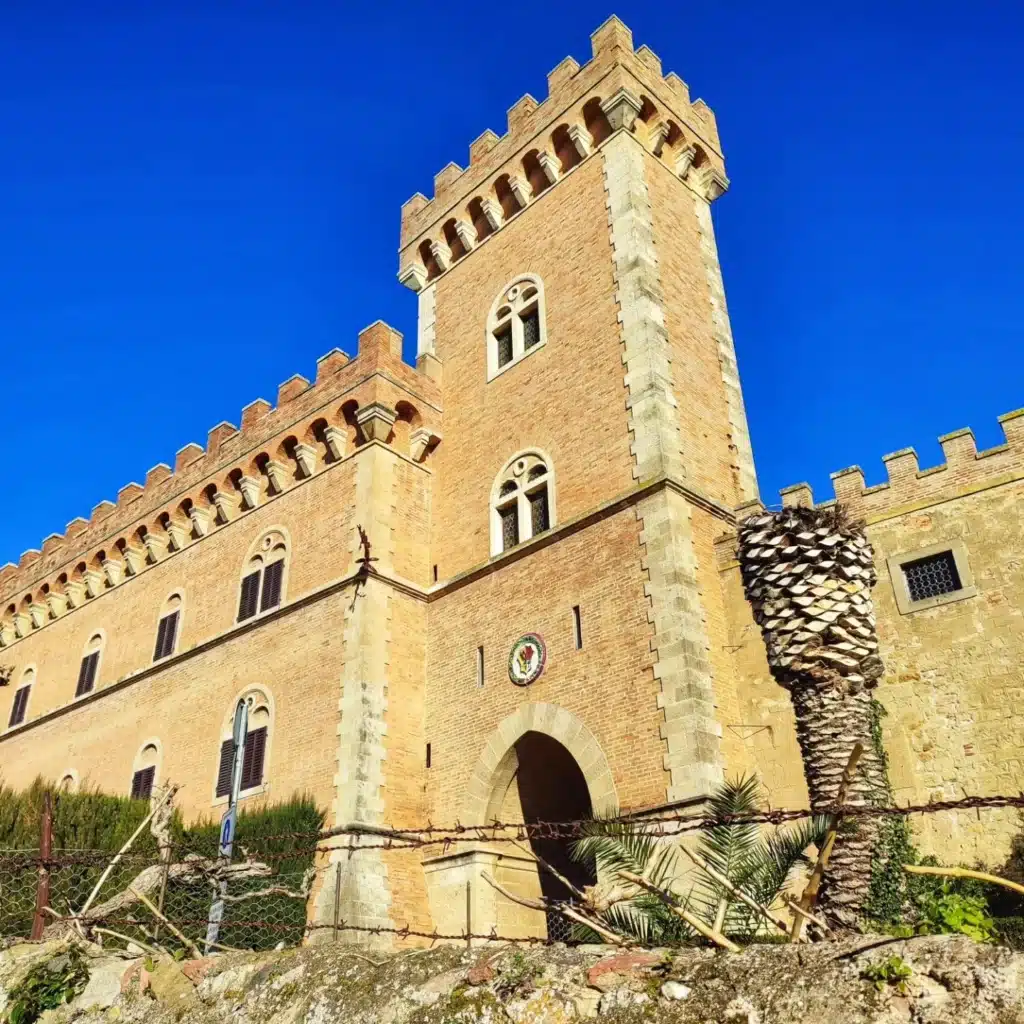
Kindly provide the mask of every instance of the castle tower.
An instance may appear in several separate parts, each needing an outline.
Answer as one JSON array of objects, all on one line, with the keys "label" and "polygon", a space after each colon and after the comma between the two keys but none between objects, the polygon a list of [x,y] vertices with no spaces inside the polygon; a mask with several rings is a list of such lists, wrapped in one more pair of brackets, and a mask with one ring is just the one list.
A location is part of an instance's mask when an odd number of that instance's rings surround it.
[{"label": "castle tower", "polygon": [[[435,756],[427,785],[434,821],[453,816],[469,824],[529,811],[499,791],[523,764],[525,734],[545,734],[570,751],[586,778],[591,806],[642,806],[702,800],[723,776],[720,709],[731,701],[731,666],[720,659],[728,627],[714,561],[714,540],[731,524],[733,508],[757,497],[756,479],[709,208],[728,185],[713,113],[645,47],[634,50],[630,31],[614,16],[592,35],[593,57],[584,67],[568,57],[550,73],[543,103],[526,94],[510,110],[504,136],[487,131],[471,144],[468,168],[449,163],[435,178],[433,199],[416,194],[403,207],[399,279],[419,295],[418,368],[441,384],[445,437],[432,459],[431,558],[437,583],[428,616],[426,734]],[[526,689],[510,684],[509,652],[524,634],[541,638],[547,659],[543,675]],[[427,870],[459,877],[472,866],[464,859]]]}]

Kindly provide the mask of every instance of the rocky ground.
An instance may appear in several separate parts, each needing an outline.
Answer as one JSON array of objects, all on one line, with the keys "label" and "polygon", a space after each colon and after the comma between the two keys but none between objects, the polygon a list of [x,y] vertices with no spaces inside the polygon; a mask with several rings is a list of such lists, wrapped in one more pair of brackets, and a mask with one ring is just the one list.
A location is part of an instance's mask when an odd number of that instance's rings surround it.
[{"label": "rocky ground", "polygon": [[[345,945],[321,946],[259,954],[236,954],[180,962],[118,956],[87,946],[88,986],[73,1003],[42,1015],[43,1024],[118,1022],[146,1024],[234,1022],[238,1024],[456,1024],[551,1024],[597,1017],[607,1022],[678,1022],[682,1024],[864,1024],[988,1024],[1024,1024],[1024,954],[948,935],[866,946],[881,941],[863,936],[836,944],[750,946],[737,956],[708,950],[619,952],[609,947],[519,949],[503,946],[470,951],[451,947],[393,953]],[[15,944],[0,954],[0,1020],[6,1021],[21,980],[42,962],[55,962],[66,953],[66,943]],[[871,967],[895,963],[875,984]]]}]

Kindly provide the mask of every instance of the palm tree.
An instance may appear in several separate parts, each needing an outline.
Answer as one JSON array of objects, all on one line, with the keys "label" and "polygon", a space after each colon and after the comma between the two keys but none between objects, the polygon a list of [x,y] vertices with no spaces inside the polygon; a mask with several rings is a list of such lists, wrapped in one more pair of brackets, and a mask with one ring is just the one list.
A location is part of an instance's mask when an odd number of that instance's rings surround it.
[{"label": "palm tree", "polygon": [[[641,822],[620,819],[596,820],[586,827],[584,836],[572,845],[573,858],[596,867],[601,881],[588,893],[594,906],[602,907],[602,916],[613,929],[646,944],[674,945],[695,937],[696,933],[657,896],[620,882],[620,873],[642,877],[664,893],[677,894],[685,881],[676,844]],[[757,811],[758,780],[752,776],[724,782],[709,801],[710,827],[702,831],[696,848],[700,859],[763,907],[771,907],[786,888],[798,864],[806,861],[806,849],[821,843],[828,826],[827,816],[816,816],[793,827],[766,832],[758,825],[742,819]],[[717,931],[729,935],[754,935],[764,928],[764,920],[702,868],[691,877],[688,894],[678,898],[678,905],[694,913]]]},{"label": "palm tree", "polygon": [[[745,591],[763,635],[772,676],[790,693],[812,809],[827,807],[836,800],[840,780],[855,744],[861,743],[865,752],[848,791],[847,803],[864,805],[885,799],[885,768],[872,742],[872,691],[883,672],[870,590],[876,581],[872,550],[861,523],[852,522],[839,505],[823,508],[789,507],[777,512],[761,512],[746,519],[739,527],[739,556]],[[870,887],[872,862],[878,828],[877,819],[861,818],[844,826],[835,845],[821,895],[822,914],[834,925],[853,927],[859,918]]]}]

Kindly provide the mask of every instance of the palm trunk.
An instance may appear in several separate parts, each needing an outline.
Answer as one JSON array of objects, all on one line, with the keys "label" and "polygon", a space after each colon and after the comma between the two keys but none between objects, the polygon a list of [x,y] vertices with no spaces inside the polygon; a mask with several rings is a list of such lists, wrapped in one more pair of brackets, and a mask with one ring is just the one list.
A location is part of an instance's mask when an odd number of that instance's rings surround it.
[{"label": "palm trunk", "polygon": [[[776,680],[790,692],[812,809],[820,809],[834,802],[843,772],[855,743],[863,743],[865,753],[849,789],[847,804],[864,805],[880,800],[885,791],[885,770],[872,742],[872,691],[882,673],[870,590],[876,580],[871,548],[860,524],[849,522],[842,507],[822,509],[790,508],[753,515],[741,524],[739,555],[746,594],[764,636],[770,668]],[[848,821],[840,830],[822,888],[822,912],[832,925],[854,927],[869,892],[873,854],[878,830],[877,819],[864,818]]]}]

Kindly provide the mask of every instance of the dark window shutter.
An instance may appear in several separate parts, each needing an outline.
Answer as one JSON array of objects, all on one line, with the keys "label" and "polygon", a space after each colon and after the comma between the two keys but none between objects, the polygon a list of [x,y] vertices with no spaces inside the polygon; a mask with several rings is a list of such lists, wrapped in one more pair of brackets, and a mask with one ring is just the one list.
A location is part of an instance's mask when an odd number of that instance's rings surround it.
[{"label": "dark window shutter", "polygon": [[131,799],[149,799],[152,793],[154,779],[155,777],[155,766],[151,766],[134,773],[132,782],[131,795]]},{"label": "dark window shutter", "polygon": [[30,687],[25,686],[18,690],[15,695],[9,722],[10,727],[20,724],[24,721],[25,714]]},{"label": "dark window shutter", "polygon": [[81,696],[90,692],[93,688],[95,683],[99,656],[99,652],[95,651],[82,659],[75,696]]},{"label": "dark window shutter", "polygon": [[158,627],[158,633],[154,655],[154,661],[169,656],[174,650],[179,612],[175,611],[161,618]]},{"label": "dark window shutter", "polygon": [[263,611],[277,606],[280,602],[283,577],[284,560],[281,559],[270,564],[265,568],[264,573],[260,610]]},{"label": "dark window shutter", "polygon": [[260,786],[263,780],[264,761],[267,732],[267,728],[263,727],[250,732],[247,737],[243,761],[241,789],[245,790]]},{"label": "dark window shutter", "polygon": [[229,796],[231,787],[232,765],[234,754],[234,740],[230,738],[223,741],[221,747],[216,792],[217,797]]},{"label": "dark window shutter", "polygon": [[242,621],[251,617],[256,613],[258,600],[261,570],[257,570],[244,578],[242,582],[238,616],[238,621]]}]

